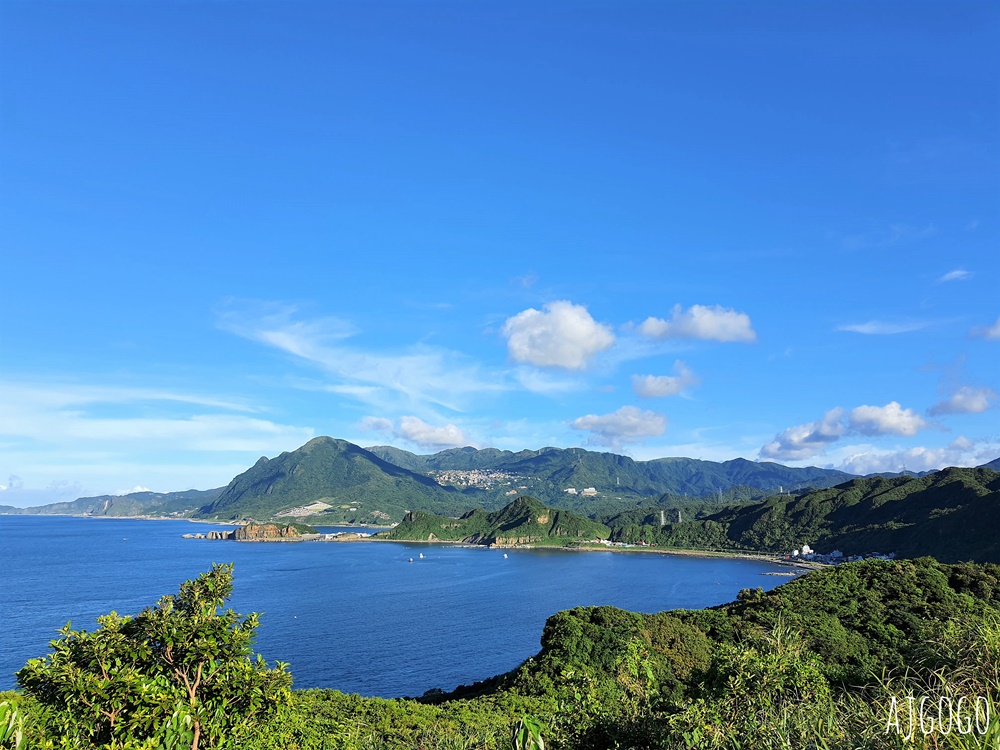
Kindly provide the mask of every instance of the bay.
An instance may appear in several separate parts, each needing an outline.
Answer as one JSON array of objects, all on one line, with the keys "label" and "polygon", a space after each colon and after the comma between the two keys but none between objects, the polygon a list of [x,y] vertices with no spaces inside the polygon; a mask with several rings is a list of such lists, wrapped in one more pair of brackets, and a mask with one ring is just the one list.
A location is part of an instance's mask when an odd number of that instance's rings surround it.
[{"label": "bay", "polygon": [[610,605],[641,612],[707,607],[731,601],[741,588],[772,588],[788,579],[761,574],[789,569],[759,561],[603,551],[511,550],[504,551],[406,543],[245,543],[183,539],[182,534],[223,527],[172,521],[0,515],[0,691],[16,686],[13,675],[28,659],[44,655],[59,628],[71,620],[74,628],[94,630],[96,616],[107,613],[134,614],[217,562],[235,562],[235,589],[230,604],[237,612],[263,612],[255,648],[269,661],[289,661],[297,688],[322,687],[380,697],[418,696],[430,688],[450,689],[508,671],[538,651],[543,625],[550,614],[577,606]]}]

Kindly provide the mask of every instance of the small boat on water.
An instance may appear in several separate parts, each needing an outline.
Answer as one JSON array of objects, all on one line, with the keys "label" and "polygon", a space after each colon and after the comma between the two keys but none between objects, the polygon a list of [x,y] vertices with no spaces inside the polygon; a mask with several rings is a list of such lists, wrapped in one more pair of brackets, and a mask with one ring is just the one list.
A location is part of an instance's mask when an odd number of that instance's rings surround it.
[{"label": "small boat on water", "polygon": [[408,562],[413,563],[414,561],[414,559],[413,558],[409,558]]},{"label": "small boat on water", "polygon": [[420,553],[419,556],[419,558],[423,559],[424,557],[423,553]]},{"label": "small boat on water", "polygon": [[504,553],[503,558],[505,559],[509,558],[508,557],[507,553]]}]

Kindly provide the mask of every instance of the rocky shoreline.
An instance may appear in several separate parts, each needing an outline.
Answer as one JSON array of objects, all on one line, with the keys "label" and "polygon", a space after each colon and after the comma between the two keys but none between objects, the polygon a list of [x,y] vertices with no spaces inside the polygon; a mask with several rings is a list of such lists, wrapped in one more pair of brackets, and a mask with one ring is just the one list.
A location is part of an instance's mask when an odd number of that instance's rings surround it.
[{"label": "rocky shoreline", "polygon": [[323,536],[318,533],[304,533],[292,525],[280,526],[276,524],[247,524],[236,528],[230,531],[210,531],[206,533],[183,534],[181,538],[196,539],[245,541],[254,542],[296,542],[317,540]]},{"label": "rocky shoreline", "polygon": [[[805,571],[821,566],[802,563],[794,563],[780,559],[777,555],[731,552],[716,552],[648,547],[609,547],[602,545],[561,546],[540,544],[479,544],[462,541],[432,539],[422,540],[387,539],[356,532],[346,531],[335,534],[303,533],[292,525],[266,524],[248,524],[229,531],[210,531],[206,533],[184,534],[182,538],[195,539],[241,541],[246,542],[298,542],[313,541],[351,543],[360,542],[374,542],[408,544],[443,545],[467,548],[517,550],[528,551],[538,549],[580,552],[650,553],[666,555],[744,559],[783,565]],[[796,572],[780,573],[775,572],[768,575],[795,576]]]}]

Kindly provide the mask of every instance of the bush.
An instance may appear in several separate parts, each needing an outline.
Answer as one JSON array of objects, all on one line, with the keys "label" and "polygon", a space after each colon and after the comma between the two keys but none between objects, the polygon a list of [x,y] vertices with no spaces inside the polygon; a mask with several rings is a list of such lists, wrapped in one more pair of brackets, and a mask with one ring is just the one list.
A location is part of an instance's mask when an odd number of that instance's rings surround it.
[{"label": "bush", "polygon": [[257,613],[244,616],[221,608],[232,592],[232,565],[216,565],[208,572],[182,584],[177,595],[165,596],[137,616],[120,616],[113,612],[99,618],[97,632],[73,631],[67,623],[51,646],[55,650],[42,659],[33,659],[16,674],[20,687],[45,707],[45,732],[60,739],[63,746],[192,748],[236,746],[272,715],[275,708],[290,701],[291,676],[282,662],[271,670],[259,655],[253,661],[252,640],[259,621]]}]

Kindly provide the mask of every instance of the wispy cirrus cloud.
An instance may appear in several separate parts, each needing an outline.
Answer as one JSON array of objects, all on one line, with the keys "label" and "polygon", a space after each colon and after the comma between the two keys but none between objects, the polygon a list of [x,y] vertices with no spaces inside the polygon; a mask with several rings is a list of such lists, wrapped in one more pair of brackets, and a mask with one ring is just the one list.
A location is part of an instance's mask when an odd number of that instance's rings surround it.
[{"label": "wispy cirrus cloud", "polygon": [[27,382],[11,380],[0,382],[0,403],[16,403],[48,408],[64,408],[113,403],[120,404],[146,402],[169,402],[244,412],[255,412],[259,409],[240,399],[222,398],[204,394],[179,392],[167,389],[127,386],[104,386],[68,381]]},{"label": "wispy cirrus cloud", "polygon": [[40,383],[0,382],[0,436],[30,440],[52,445],[78,444],[92,449],[101,445],[114,449],[137,444],[207,451],[257,451],[277,448],[286,449],[290,441],[299,440],[306,441],[314,435],[313,429],[282,424],[241,413],[193,413],[188,409],[176,413],[149,415],[140,410],[133,409],[137,416],[129,417],[111,416],[107,411],[118,405],[145,402],[151,406],[164,402],[232,411],[251,411],[248,407],[237,401],[206,396],[138,388],[120,388],[62,383]]},{"label": "wispy cirrus cloud", "polygon": [[999,316],[994,324],[986,326],[974,327],[968,332],[972,336],[994,341],[1000,341],[1000,318]]},{"label": "wispy cirrus cloud", "polygon": [[975,274],[962,268],[958,268],[944,274],[937,279],[938,283],[948,283],[958,281],[962,281],[970,279]]},{"label": "wispy cirrus cloud", "polygon": [[887,321],[874,319],[863,323],[840,325],[835,330],[856,333],[867,335],[893,335],[918,331],[928,328],[932,324],[927,321]]},{"label": "wispy cirrus cloud", "polygon": [[[24,479],[23,485],[9,483],[0,504],[31,505],[74,499],[82,495],[113,493],[122,487],[140,484],[164,491],[224,485],[258,456],[293,449],[316,435],[312,427],[277,422],[260,416],[260,410],[248,406],[239,399],[167,390],[37,380],[32,382],[0,381],[0,434],[4,463]],[[39,481],[39,477],[57,477],[56,481]]]},{"label": "wispy cirrus cloud", "polygon": [[398,408],[433,405],[461,413],[472,399],[509,390],[511,385],[505,373],[486,369],[461,353],[419,344],[408,347],[397,353],[376,352],[349,345],[347,340],[358,335],[357,328],[338,318],[298,319],[299,311],[295,306],[270,303],[229,303],[218,310],[218,324],[221,329],[269,346],[319,368],[337,381],[328,388],[381,408],[392,406]]},{"label": "wispy cirrus cloud", "polygon": [[844,237],[841,242],[844,249],[852,251],[884,249],[925,239],[934,235],[936,230],[934,226],[928,225],[922,228],[902,223],[892,223],[887,227]]}]

